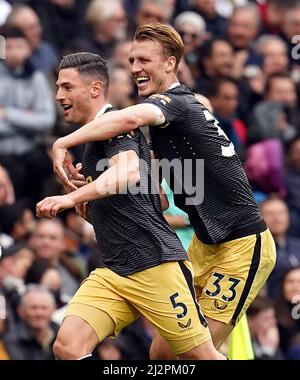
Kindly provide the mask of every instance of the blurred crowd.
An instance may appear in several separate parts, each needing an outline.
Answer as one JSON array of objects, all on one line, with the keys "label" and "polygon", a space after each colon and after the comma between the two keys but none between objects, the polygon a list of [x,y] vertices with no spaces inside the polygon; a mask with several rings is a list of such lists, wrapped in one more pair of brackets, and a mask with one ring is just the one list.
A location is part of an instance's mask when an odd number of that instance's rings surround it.
[{"label": "blurred crowd", "polygon": [[[67,303],[88,273],[97,267],[99,254],[92,227],[72,210],[53,220],[36,220],[35,215],[35,203],[46,196],[61,193],[63,189],[53,174],[51,162],[51,145],[56,138],[74,131],[78,127],[65,124],[62,111],[55,103],[55,83],[60,59],[65,54],[81,51],[92,51],[106,58],[110,68],[109,102],[120,109],[140,101],[131,78],[127,57],[136,27],[153,21],[172,24],[183,38],[185,53],[179,67],[179,80],[194,91],[209,98],[219,124],[234,144],[250,181],[263,216],[275,239],[277,250],[277,264],[265,287],[247,313],[256,359],[300,359],[300,55],[300,0],[84,0],[0,0],[0,33],[5,39],[5,59],[0,59],[0,243],[2,250],[0,261],[0,359],[53,359],[52,346]],[[142,317],[122,332],[117,339],[106,339],[95,349],[95,356],[101,359],[147,359],[154,328]],[[170,199],[171,208],[166,211],[166,219],[172,224],[187,248],[192,232],[187,216],[176,208]],[[75,162],[81,162],[82,146],[72,150]]]}]

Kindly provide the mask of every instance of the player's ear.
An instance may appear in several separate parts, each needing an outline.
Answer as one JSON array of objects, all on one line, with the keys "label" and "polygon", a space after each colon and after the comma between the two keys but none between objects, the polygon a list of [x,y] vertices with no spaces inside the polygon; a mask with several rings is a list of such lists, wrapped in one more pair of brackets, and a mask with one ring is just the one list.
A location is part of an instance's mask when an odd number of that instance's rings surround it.
[{"label": "player's ear", "polygon": [[93,81],[92,84],[90,92],[92,97],[94,98],[100,95],[103,91],[103,83],[100,81]]},{"label": "player's ear", "polygon": [[175,56],[170,56],[169,58],[168,56],[167,63],[166,72],[168,73],[175,70],[176,63],[176,59]]}]

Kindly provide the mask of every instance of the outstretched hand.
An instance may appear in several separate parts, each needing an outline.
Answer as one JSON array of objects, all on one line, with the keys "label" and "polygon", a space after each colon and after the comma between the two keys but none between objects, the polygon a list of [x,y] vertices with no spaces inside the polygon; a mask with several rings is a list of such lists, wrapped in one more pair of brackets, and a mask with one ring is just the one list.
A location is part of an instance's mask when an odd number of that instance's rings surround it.
[{"label": "outstretched hand", "polygon": [[56,217],[56,215],[60,212],[64,211],[64,210],[73,208],[75,205],[75,203],[72,198],[70,194],[65,194],[67,195],[57,196],[47,197],[45,198],[36,205],[36,215],[39,217],[43,217],[51,219],[51,218]]}]

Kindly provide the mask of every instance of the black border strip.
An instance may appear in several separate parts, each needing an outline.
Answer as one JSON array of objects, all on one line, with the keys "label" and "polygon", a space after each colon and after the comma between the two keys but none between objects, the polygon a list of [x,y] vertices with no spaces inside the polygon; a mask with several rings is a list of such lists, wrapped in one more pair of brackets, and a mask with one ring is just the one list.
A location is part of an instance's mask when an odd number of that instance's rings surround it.
[{"label": "black border strip", "polygon": [[196,307],[199,318],[200,321],[203,326],[206,327],[208,326],[208,323],[202,313],[199,305],[196,298],[196,295],[193,283],[193,277],[191,272],[185,265],[182,261],[179,261],[178,263],[185,278],[191,293],[194,303]]},{"label": "black border strip", "polygon": [[261,236],[260,234],[256,234],[256,242],[254,247],[254,251],[247,279],[241,296],[236,309],[233,315],[232,321],[233,325],[235,325],[239,315],[241,312],[243,308],[252,286],[257,272],[259,267],[261,255]]}]

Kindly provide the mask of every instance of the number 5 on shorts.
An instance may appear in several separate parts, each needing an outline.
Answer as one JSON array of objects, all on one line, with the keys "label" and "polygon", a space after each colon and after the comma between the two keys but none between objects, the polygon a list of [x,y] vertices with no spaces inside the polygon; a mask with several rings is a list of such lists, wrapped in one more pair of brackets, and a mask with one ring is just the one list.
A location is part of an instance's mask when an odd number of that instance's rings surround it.
[{"label": "number 5 on shorts", "polygon": [[174,309],[179,308],[179,306],[182,310],[182,313],[177,314],[176,317],[179,319],[184,318],[187,314],[188,310],[186,305],[184,303],[180,302],[176,302],[176,298],[180,297],[179,296],[178,291],[171,296],[169,298]]}]

